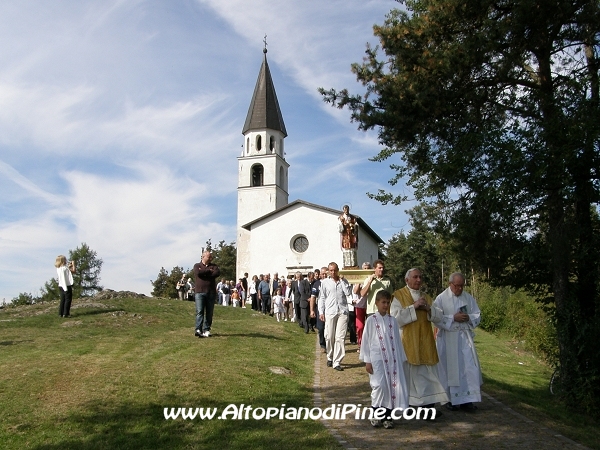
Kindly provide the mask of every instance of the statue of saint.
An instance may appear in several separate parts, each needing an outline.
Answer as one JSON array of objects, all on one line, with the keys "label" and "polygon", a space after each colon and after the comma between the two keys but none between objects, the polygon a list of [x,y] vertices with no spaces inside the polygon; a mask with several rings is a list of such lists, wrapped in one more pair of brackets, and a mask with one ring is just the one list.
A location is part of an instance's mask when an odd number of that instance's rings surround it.
[{"label": "statue of saint", "polygon": [[355,216],[349,213],[349,205],[343,205],[343,214],[339,216],[339,230],[341,238],[341,244],[343,255],[343,266],[345,269],[350,268],[356,268],[357,266],[358,229],[358,224]]}]

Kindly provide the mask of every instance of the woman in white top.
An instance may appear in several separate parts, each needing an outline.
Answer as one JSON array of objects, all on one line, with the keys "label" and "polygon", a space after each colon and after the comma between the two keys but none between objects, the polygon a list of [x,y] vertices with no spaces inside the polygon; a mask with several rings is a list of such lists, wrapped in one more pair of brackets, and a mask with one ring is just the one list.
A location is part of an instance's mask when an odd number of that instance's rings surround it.
[{"label": "woman in white top", "polygon": [[75,271],[75,264],[72,260],[67,266],[67,259],[63,254],[56,257],[55,267],[57,268],[59,291],[60,289],[60,298],[59,313],[60,317],[70,317],[70,309],[72,301],[72,287],[74,283],[72,275]]},{"label": "woman in white top", "polygon": [[251,306],[252,310],[258,310],[257,295],[257,284],[258,278],[255,274],[251,280],[248,284],[249,294],[251,298]]}]

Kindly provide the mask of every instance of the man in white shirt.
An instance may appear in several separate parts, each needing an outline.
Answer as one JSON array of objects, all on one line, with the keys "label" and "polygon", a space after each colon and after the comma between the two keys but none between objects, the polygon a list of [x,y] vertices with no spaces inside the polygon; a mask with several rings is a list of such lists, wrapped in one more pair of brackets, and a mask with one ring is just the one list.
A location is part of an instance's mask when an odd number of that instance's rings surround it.
[{"label": "man in white shirt", "polygon": [[335,370],[342,371],[341,362],[345,354],[345,339],[348,321],[348,299],[351,299],[352,291],[351,286],[346,279],[339,276],[339,267],[334,261],[328,265],[329,278],[322,280],[320,288],[318,308],[320,320],[325,322],[325,334],[327,357],[327,367],[333,367]]}]

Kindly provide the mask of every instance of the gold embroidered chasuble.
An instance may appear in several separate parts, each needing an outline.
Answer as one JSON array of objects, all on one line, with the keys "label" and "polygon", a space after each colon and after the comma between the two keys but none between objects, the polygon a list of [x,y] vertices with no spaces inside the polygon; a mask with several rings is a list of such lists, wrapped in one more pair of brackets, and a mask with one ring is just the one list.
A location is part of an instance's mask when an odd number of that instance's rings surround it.
[{"label": "gold embroidered chasuble", "polygon": [[[427,311],[419,309],[415,309],[417,320],[413,322],[406,324],[402,327],[402,340],[408,362],[413,365],[433,365],[438,364],[439,360],[431,323],[428,319],[428,315]],[[393,296],[400,302],[403,308],[407,308],[413,305],[414,301],[408,287],[397,290]],[[422,294],[426,299],[429,306],[433,305],[430,295]]]}]

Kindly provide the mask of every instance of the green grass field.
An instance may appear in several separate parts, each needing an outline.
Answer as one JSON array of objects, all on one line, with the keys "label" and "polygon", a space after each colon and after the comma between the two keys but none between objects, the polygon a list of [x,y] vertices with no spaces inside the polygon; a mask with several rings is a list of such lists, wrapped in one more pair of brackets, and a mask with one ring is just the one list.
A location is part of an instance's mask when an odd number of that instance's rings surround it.
[{"label": "green grass field", "polygon": [[[341,448],[321,423],[309,420],[164,420],[163,407],[224,408],[230,404],[264,407],[297,406],[312,407],[315,335],[306,336],[295,324],[277,322],[272,318],[254,314],[250,309],[215,307],[213,338],[193,338],[194,303],[162,299],[116,299],[93,303],[76,301],[70,320],[58,318],[56,304],[45,304],[0,310],[0,449],[139,449],[154,448],[187,449]],[[600,448],[593,440],[598,426],[584,417],[563,412],[557,400],[547,392],[550,369],[508,341],[479,331],[476,339],[484,373],[485,391],[535,420],[591,447]],[[291,370],[290,375],[275,375],[269,369],[273,365]]]},{"label": "green grass field", "polygon": [[[228,404],[249,404],[262,407],[287,405],[311,407],[315,344],[313,336],[306,336],[297,326],[275,322],[271,317],[253,316],[250,309],[215,307],[214,337],[202,339],[193,338],[194,303],[159,299],[103,301],[109,308],[72,308],[72,319],[59,319],[56,305],[41,305],[3,310],[0,315],[0,448],[71,449],[222,448],[237,449],[292,448],[341,448],[320,423],[308,420],[168,420],[164,420],[163,407],[216,407],[223,410]],[[281,366],[292,370],[290,375],[274,375],[269,366]]]}]

